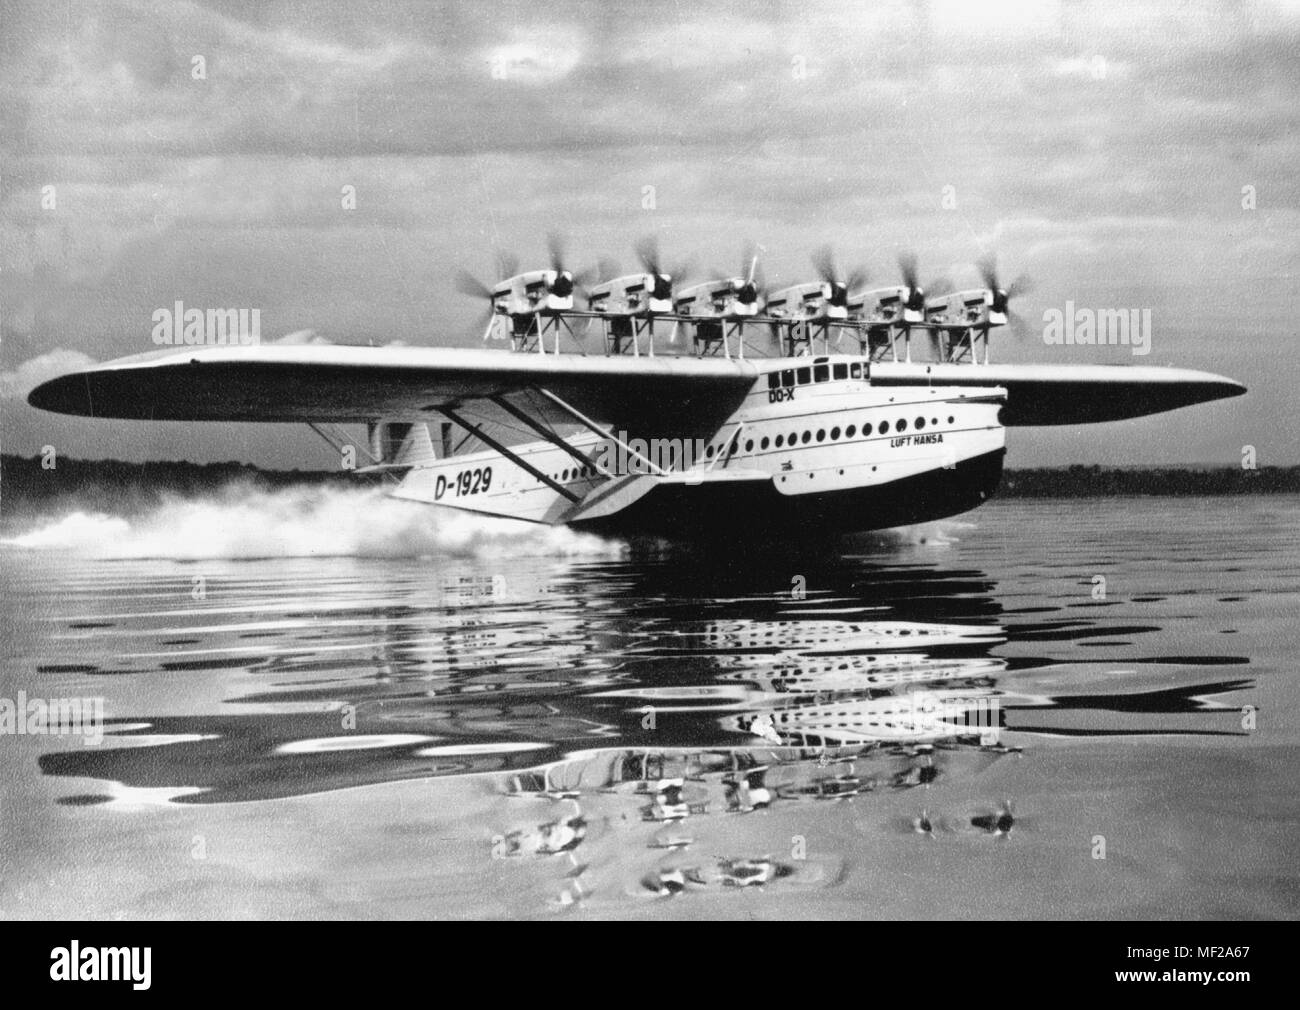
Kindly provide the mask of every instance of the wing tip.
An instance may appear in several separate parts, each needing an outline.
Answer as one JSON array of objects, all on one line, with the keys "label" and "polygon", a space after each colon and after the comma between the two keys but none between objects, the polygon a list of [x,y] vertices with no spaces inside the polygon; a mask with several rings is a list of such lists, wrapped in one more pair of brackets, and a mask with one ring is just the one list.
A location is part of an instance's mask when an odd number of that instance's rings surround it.
[{"label": "wing tip", "polygon": [[74,415],[90,416],[93,412],[87,377],[89,373],[72,373],[42,382],[28,393],[26,400],[30,406],[49,412]]}]

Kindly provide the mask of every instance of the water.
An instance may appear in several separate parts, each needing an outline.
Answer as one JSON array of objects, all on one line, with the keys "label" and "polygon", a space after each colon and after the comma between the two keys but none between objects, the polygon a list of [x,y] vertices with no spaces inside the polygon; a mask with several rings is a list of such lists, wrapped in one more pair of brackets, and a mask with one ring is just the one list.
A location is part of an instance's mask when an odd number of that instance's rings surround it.
[{"label": "water", "polygon": [[51,517],[6,522],[3,699],[103,699],[103,735],[4,735],[0,914],[9,917],[1151,917],[1294,917],[1299,909],[1300,802],[1296,800],[1300,560],[1300,497],[996,501],[956,521],[829,545],[823,556],[780,552],[763,543],[707,556],[478,519],[380,499],[368,491],[257,492],[234,488],[219,498],[115,515],[70,507]]}]

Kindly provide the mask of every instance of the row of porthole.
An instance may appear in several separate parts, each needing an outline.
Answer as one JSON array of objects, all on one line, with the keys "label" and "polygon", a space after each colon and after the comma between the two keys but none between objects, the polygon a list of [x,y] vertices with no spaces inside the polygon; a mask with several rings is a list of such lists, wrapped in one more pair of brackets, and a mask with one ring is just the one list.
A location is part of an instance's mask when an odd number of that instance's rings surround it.
[{"label": "row of porthole", "polygon": [[564,483],[581,478],[595,477],[596,473],[594,467],[589,467],[585,466],[580,468],[566,469],[560,473],[551,475],[551,479],[560,483]]},{"label": "row of porthole", "polygon": [[[820,444],[826,440],[827,433],[825,429],[818,429],[815,433],[807,429],[801,435],[797,432],[792,432],[788,437],[778,434],[774,439],[764,436],[756,443],[759,451],[767,450],[771,446],[777,448],[807,444],[814,440]],[[850,425],[842,431],[838,426],[831,428],[829,434],[831,441],[838,441],[842,435],[846,438],[853,438],[857,433],[857,425]],[[894,429],[898,434],[908,430],[908,420],[901,418],[895,424]],[[876,433],[882,435],[890,433],[890,421],[881,421]],[[724,447],[711,445],[706,448],[705,457],[711,458]],[[916,430],[923,430],[927,425],[924,417],[918,416],[913,423]],[[743,452],[753,452],[756,445],[755,439],[748,439],[744,445]],[[866,422],[862,427],[861,435],[868,438],[873,432],[872,425]],[[932,418],[929,422],[931,426],[938,426],[938,418]],[[946,419],[949,425],[954,424],[954,417],[950,416]]]},{"label": "row of porthole", "polygon": [[[759,451],[768,449],[770,445],[780,449],[787,444],[792,447],[800,442],[799,432],[792,432],[787,440],[784,435],[777,435],[773,441],[765,436],[758,441]],[[558,474],[553,474],[552,479],[561,483],[596,475],[593,467],[566,469]],[[830,440],[835,441],[841,437],[852,438],[857,434],[857,425],[850,425],[842,431],[837,425],[830,430]],[[815,434],[807,430],[802,433],[802,443],[807,444],[815,438],[818,443],[825,442],[826,429],[819,429]],[[895,431],[901,433],[908,429],[907,419],[899,419],[895,425]],[[916,430],[922,430],[927,426],[924,416],[918,416],[913,423]],[[890,424],[887,420],[879,423],[878,434],[884,435],[890,432]],[[872,426],[869,422],[862,425],[862,437],[869,437],[872,433]],[[754,452],[755,440],[749,438],[744,445],[744,452]],[[706,458],[711,458],[715,453],[715,446],[709,446],[706,450]],[[929,423],[932,427],[938,424],[938,418],[932,418]],[[949,425],[954,424],[954,417],[950,416],[946,419]]]}]

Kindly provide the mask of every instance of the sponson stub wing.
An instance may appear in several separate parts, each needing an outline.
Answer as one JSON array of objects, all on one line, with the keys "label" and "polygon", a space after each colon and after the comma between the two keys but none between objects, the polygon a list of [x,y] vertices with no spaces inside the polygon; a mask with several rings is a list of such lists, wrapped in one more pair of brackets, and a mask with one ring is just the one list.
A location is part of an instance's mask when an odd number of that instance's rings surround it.
[{"label": "sponson stub wing", "polygon": [[441,407],[455,407],[493,397],[529,398],[529,414],[544,422],[573,421],[532,390],[543,388],[586,414],[632,432],[671,435],[710,434],[742,404],[758,373],[747,361],[685,357],[611,357],[568,354],[509,354],[494,350],[421,347],[364,347],[340,345],[262,345],[174,349],[120,359],[43,383],[27,399],[38,408],[72,415],[141,420],[361,423],[381,418],[422,420]]},{"label": "sponson stub wing", "polygon": [[1000,386],[1007,390],[1007,403],[999,419],[1006,426],[1042,426],[1104,422],[1149,415],[1199,403],[1242,395],[1247,389],[1236,381],[1210,373],[1178,368],[1117,365],[1065,365],[937,363],[912,363],[881,361],[871,365],[871,384],[881,386]]}]

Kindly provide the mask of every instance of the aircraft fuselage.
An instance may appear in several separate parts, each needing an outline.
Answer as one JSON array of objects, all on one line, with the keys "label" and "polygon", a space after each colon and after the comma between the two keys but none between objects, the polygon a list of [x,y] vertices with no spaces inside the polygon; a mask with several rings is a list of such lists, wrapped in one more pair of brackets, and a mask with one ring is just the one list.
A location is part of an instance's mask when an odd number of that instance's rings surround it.
[{"label": "aircraft fuselage", "polygon": [[739,527],[751,533],[765,525],[813,533],[867,531],[941,518],[974,508],[994,492],[1000,479],[1006,434],[998,416],[1007,394],[998,386],[887,386],[873,384],[861,356],[832,356],[761,360],[754,384],[740,406],[717,429],[692,438],[665,438],[658,432],[611,432],[608,440],[586,430],[565,439],[588,459],[585,464],[547,440],[510,446],[513,454],[566,490],[567,495],[494,450],[457,455],[414,466],[394,493],[398,497],[498,515],[606,532],[698,536]]}]

